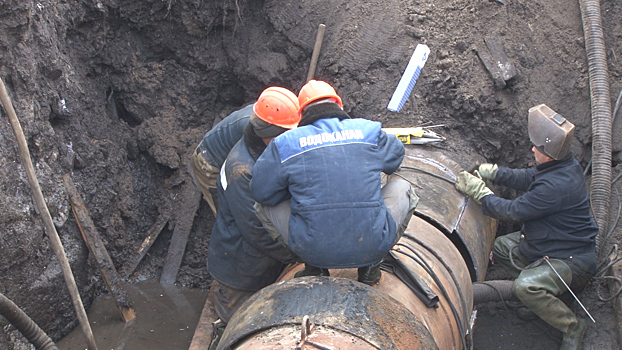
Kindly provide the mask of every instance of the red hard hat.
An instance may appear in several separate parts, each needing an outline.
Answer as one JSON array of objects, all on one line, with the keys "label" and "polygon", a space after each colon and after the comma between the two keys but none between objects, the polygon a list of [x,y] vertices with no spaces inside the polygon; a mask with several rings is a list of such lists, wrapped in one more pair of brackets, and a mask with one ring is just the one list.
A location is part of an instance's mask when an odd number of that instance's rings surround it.
[{"label": "red hard hat", "polygon": [[301,89],[298,98],[301,113],[306,106],[312,102],[325,98],[330,98],[334,99],[341,109],[343,107],[341,98],[337,95],[335,89],[329,84],[323,81],[315,80],[309,80]]},{"label": "red hard hat", "polygon": [[295,94],[286,88],[278,87],[269,87],[264,90],[259,97],[253,108],[254,113],[262,120],[268,123],[284,128],[290,129],[295,128],[300,120],[298,113],[299,106],[298,99]]}]

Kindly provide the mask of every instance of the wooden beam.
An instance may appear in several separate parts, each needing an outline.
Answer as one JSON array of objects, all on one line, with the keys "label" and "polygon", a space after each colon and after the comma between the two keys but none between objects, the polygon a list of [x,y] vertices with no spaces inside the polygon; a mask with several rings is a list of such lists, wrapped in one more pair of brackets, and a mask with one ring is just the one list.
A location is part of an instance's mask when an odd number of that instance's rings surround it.
[{"label": "wooden beam", "polygon": [[175,226],[169,246],[165,263],[160,281],[161,284],[171,284],[175,282],[182,260],[185,250],[190,232],[194,221],[194,217],[199,207],[202,194],[199,190],[189,177],[184,183],[181,192],[174,206],[176,214]]},{"label": "wooden beam", "polygon": [[219,283],[215,280],[214,280],[209,292],[193,337],[190,346],[188,350],[205,350],[210,343],[212,335],[213,324],[218,318],[214,308],[214,292],[215,288]]},{"label": "wooden beam", "polygon": [[69,174],[63,176],[64,183],[72,205],[72,210],[83,238],[95,260],[98,266],[109,291],[113,298],[117,307],[120,311],[124,321],[127,322],[136,317],[132,304],[127,294],[122,285],[122,280],[116,270],[113,263],[97,230]]},{"label": "wooden beam", "polygon": [[151,227],[148,231],[146,237],[140,247],[138,252],[138,256],[133,262],[130,266],[125,269],[123,274],[127,280],[134,272],[146,254],[170,219],[170,213],[166,212],[161,214],[156,221]]}]

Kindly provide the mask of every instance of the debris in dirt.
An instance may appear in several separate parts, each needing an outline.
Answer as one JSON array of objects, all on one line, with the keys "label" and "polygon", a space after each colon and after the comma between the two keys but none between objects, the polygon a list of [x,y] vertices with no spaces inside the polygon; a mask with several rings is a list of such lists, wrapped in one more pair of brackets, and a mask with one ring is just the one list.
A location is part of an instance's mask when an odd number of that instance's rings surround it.
[{"label": "debris in dirt", "polygon": [[501,73],[502,77],[506,82],[513,78],[517,74],[514,66],[510,61],[504,50],[503,46],[499,37],[495,35],[484,39],[487,46]]},{"label": "debris in dirt", "polygon": [[405,70],[391,99],[387,108],[391,111],[399,112],[409,97],[425,64],[428,58],[430,50],[426,44],[418,44]]},{"label": "debris in dirt", "polygon": [[494,35],[484,39],[488,51],[475,49],[478,56],[490,74],[497,88],[501,89],[505,87],[507,82],[514,78],[516,75],[516,70],[506,54],[500,39],[498,36]]}]

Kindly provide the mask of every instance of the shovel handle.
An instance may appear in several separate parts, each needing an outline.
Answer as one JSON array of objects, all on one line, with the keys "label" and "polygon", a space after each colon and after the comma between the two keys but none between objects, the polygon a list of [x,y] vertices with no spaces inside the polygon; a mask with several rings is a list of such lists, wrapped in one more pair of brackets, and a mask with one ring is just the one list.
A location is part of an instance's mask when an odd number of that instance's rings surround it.
[{"label": "shovel handle", "polygon": [[319,24],[315,43],[312,55],[310,66],[307,77],[307,82],[313,79],[317,67],[317,63],[319,56],[320,51],[326,26],[323,24]]}]

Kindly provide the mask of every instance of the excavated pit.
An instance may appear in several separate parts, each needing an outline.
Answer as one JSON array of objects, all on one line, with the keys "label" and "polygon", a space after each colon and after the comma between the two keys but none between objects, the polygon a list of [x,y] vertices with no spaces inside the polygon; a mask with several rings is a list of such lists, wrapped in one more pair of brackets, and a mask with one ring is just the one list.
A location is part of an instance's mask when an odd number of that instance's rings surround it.
[{"label": "excavated pit", "polygon": [[[529,166],[533,159],[526,131],[528,108],[544,102],[578,126],[571,149],[584,167],[591,158],[590,92],[579,4],[560,0],[530,1],[419,0],[356,1],[128,0],[6,1],[0,3],[0,71],[24,131],[39,181],[74,274],[83,301],[87,309],[107,289],[83,241],[62,183],[62,175],[70,173],[118,271],[124,272],[135,263],[140,245],[159,218],[168,222],[128,281],[160,280],[173,231],[192,205],[184,201],[182,188],[190,183],[187,167],[190,155],[205,132],[227,114],[253,101],[265,87],[279,84],[296,92],[305,83],[318,24],[326,23],[326,31],[315,77],[333,83],[350,115],[381,121],[385,127],[440,126],[436,130],[448,139],[436,147],[467,169],[476,162],[487,161],[514,167]],[[78,325],[69,293],[37,212],[10,125],[3,121],[0,125],[0,226],[0,291],[16,303],[56,341]],[[476,348],[492,349],[504,341],[503,349],[548,349],[557,345],[543,324],[521,322],[500,303],[480,308]],[[176,283],[186,288],[208,289],[212,281],[205,266],[213,215],[203,200],[195,215]],[[622,11],[614,0],[603,0],[601,5],[611,80],[612,103],[622,87]],[[589,328],[586,349],[618,349],[612,304],[599,301],[593,285],[582,296],[600,323]],[[399,114],[385,108],[414,49],[421,42],[432,50],[414,91]],[[516,76],[500,86],[481,61],[488,48],[484,39],[498,40],[516,70]],[[1,318],[0,350],[16,349],[26,341]],[[621,122],[614,123],[613,157],[614,175],[620,172]],[[504,273],[492,266],[488,278],[505,278]],[[516,226],[503,223],[499,233],[510,232]],[[610,244],[619,242],[620,228],[615,229]],[[612,223],[618,206],[614,197]],[[509,197],[517,193],[498,192]]]}]

